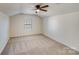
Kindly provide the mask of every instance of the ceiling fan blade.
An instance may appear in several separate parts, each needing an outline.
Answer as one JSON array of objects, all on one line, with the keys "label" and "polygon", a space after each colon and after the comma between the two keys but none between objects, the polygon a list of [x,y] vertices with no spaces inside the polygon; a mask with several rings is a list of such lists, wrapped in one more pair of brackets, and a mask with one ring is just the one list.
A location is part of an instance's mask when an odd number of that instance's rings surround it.
[{"label": "ceiling fan blade", "polygon": [[40,10],[47,12],[48,11],[40,8]]},{"label": "ceiling fan blade", "polygon": [[40,8],[45,8],[50,6],[46,5],[44,6],[43,6]]}]

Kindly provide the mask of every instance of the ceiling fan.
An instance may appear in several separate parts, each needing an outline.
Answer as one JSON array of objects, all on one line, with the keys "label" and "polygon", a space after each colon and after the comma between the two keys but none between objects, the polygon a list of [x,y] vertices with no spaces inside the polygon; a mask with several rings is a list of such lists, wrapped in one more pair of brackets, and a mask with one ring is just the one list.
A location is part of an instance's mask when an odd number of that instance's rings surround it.
[{"label": "ceiling fan", "polygon": [[35,9],[37,14],[39,11],[43,11],[47,12],[47,10],[43,9],[49,7],[48,5],[41,6],[40,4],[39,4],[35,6],[37,8]]}]

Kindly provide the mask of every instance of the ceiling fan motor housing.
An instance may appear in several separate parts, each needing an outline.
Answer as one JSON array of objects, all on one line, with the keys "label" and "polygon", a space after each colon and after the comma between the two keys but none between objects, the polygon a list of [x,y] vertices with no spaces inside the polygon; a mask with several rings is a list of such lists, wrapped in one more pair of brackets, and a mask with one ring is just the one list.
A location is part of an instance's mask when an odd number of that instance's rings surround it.
[{"label": "ceiling fan motor housing", "polygon": [[36,5],[36,8],[39,9],[40,7],[40,5]]}]

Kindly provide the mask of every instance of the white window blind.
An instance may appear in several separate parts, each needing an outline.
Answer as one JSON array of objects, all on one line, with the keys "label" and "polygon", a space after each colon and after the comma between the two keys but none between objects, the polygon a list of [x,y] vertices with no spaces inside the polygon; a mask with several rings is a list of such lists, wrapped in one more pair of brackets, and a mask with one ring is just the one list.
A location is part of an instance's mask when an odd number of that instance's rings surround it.
[{"label": "white window blind", "polygon": [[25,26],[25,30],[28,32],[31,32],[32,30],[32,19],[28,18],[30,19],[26,19],[24,26]]}]

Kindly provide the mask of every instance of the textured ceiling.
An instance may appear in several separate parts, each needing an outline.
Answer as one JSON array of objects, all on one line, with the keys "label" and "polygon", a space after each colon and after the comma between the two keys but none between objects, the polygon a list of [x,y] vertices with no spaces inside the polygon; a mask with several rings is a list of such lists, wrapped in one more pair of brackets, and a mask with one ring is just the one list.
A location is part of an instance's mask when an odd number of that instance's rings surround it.
[{"label": "textured ceiling", "polygon": [[[35,14],[38,15],[36,14],[34,8],[35,10],[35,5],[40,4],[38,3],[0,3],[0,11],[10,16],[15,15],[20,13],[29,14]],[[37,14],[42,17],[49,16],[53,15],[53,16],[67,13],[79,11],[79,4],[77,3],[57,3],[59,4],[55,3],[44,3],[49,5],[49,7],[45,9],[49,10],[47,11],[49,12],[46,12],[41,11]],[[43,4],[42,3],[42,5],[43,5]]]}]

